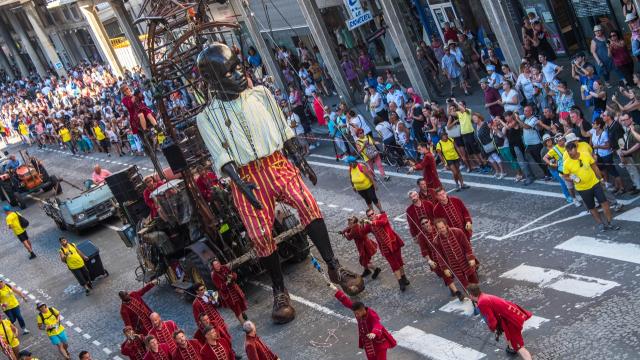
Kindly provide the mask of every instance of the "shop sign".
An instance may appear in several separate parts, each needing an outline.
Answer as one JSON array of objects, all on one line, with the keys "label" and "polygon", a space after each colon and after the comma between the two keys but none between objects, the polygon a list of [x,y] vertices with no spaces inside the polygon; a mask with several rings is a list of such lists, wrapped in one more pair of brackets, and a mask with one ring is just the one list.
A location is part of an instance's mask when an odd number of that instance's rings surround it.
[{"label": "shop sign", "polygon": [[348,30],[352,30],[372,20],[373,19],[372,15],[370,11],[367,11],[356,17],[347,20],[346,22]]},{"label": "shop sign", "polygon": [[361,4],[360,0],[344,0],[345,5],[350,14],[352,19],[358,18],[359,17],[363,15],[364,11]]},{"label": "shop sign", "polygon": [[55,68],[57,69],[61,69],[63,68],[63,64],[60,62],[59,62],[55,64]]}]

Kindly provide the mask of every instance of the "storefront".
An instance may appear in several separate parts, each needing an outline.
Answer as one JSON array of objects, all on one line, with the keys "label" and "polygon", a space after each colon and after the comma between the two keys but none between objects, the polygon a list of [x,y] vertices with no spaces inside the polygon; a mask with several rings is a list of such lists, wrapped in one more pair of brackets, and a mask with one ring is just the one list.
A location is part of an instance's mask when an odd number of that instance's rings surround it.
[{"label": "storefront", "polygon": [[514,10],[512,16],[518,25],[522,26],[522,19],[526,16],[540,19],[551,36],[550,42],[558,55],[571,55],[577,52],[589,49],[590,40],[593,36],[593,27],[598,24],[603,26],[606,32],[614,30],[627,31],[625,24],[620,1],[615,0],[512,0],[510,5]]}]

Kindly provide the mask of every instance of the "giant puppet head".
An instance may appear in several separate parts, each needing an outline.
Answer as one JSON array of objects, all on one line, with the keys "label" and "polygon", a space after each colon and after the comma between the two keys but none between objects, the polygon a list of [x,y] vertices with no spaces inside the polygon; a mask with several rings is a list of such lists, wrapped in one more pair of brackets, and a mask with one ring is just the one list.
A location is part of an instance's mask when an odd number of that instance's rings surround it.
[{"label": "giant puppet head", "polygon": [[210,88],[220,100],[233,100],[239,97],[240,93],[247,89],[248,84],[243,66],[238,58],[227,45],[220,43],[214,43],[199,53],[196,61],[198,69],[201,75],[207,82]]}]

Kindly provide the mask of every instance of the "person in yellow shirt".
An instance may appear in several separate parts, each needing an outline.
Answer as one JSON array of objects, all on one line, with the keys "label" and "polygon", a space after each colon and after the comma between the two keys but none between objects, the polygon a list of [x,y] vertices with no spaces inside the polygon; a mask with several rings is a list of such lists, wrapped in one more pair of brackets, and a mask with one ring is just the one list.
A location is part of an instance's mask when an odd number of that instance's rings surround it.
[{"label": "person in yellow shirt", "polygon": [[11,228],[14,233],[18,239],[29,253],[30,254],[29,259],[33,259],[36,258],[36,255],[33,251],[33,249],[27,233],[25,228],[23,228],[20,222],[20,217],[18,213],[11,210],[11,206],[6,204],[5,204],[3,208],[6,216],[6,223],[9,228]]},{"label": "person in yellow shirt", "polygon": [[59,240],[61,246],[59,250],[59,255],[62,262],[66,264],[68,268],[73,274],[81,286],[85,288],[85,294],[88,296],[92,288],[92,284],[90,274],[85,264],[88,259],[76,246],[75,244],[71,243],[64,237],[60,237]]},{"label": "person in yellow shirt", "polygon": [[437,152],[447,168],[451,171],[456,184],[456,191],[460,191],[462,189],[467,189],[470,187],[464,184],[464,181],[459,168],[460,157],[456,149],[454,140],[450,139],[446,131],[440,131],[440,139],[436,145],[436,152]]},{"label": "person in yellow shirt", "polygon": [[29,137],[29,131],[28,127],[24,121],[20,121],[18,125],[18,132],[21,139],[23,143],[26,143],[27,145],[31,145]]},{"label": "person in yellow shirt", "polygon": [[33,357],[31,352],[28,350],[23,350],[21,351],[20,351],[18,356],[18,360],[40,360],[37,358]]},{"label": "person in yellow shirt", "polygon": [[69,360],[70,356],[68,350],[68,340],[65,329],[60,320],[60,312],[53,307],[49,307],[44,303],[38,302],[36,305],[36,309],[38,310],[37,319],[38,328],[46,332],[52,344],[56,346],[61,355],[66,359]]},{"label": "person in yellow shirt", "polygon": [[13,325],[9,319],[2,319],[2,316],[0,314],[0,338],[13,349],[13,355],[17,357],[20,350],[19,348],[20,342],[16,335],[17,331],[16,327]]},{"label": "person in yellow shirt", "polygon": [[30,333],[21,314],[20,305],[16,297],[16,295],[20,296],[26,304],[27,298],[23,292],[12,287],[4,281],[4,279],[0,278],[0,305],[3,311],[12,324],[17,320],[25,335]]},{"label": "person in yellow shirt", "polygon": [[350,179],[353,190],[359,194],[366,202],[368,209],[373,209],[373,204],[382,212],[382,208],[376,194],[375,178],[372,170],[367,166],[358,162],[354,156],[348,156],[344,161],[349,165]]},{"label": "person in yellow shirt", "polygon": [[[601,183],[603,179],[602,175],[592,155],[579,151],[577,142],[569,142],[566,146],[566,156],[564,157],[563,172],[564,178],[573,181],[576,190],[580,195],[586,207],[593,217],[597,225],[599,231],[612,230],[619,230],[620,227],[612,224],[612,213]],[[596,198],[604,211],[605,218],[603,222],[595,204]]]},{"label": "person in yellow shirt", "polygon": [[108,156],[112,155],[109,153],[110,145],[110,140],[107,138],[102,129],[96,121],[94,121],[92,126],[92,130],[96,141],[99,145],[102,151],[106,153],[107,153]]},{"label": "person in yellow shirt", "polygon": [[58,133],[64,146],[68,147],[71,152],[75,155],[76,153],[75,144],[72,140],[71,134],[69,130],[65,124],[64,124],[59,128]]}]

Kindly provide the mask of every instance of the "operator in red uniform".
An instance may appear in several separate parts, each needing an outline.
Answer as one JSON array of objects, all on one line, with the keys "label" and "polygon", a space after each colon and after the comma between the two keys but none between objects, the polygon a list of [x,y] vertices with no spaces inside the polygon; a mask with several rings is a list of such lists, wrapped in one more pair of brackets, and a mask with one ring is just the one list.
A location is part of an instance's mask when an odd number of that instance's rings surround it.
[{"label": "operator in red uniform", "polygon": [[248,360],[279,360],[278,356],[274,353],[270,349],[261,339],[257,334],[256,327],[254,323],[250,321],[246,321],[243,325],[243,329],[246,334],[245,339],[245,351],[247,355]]},{"label": "operator in red uniform", "polygon": [[226,340],[220,337],[218,333],[214,327],[210,326],[204,329],[206,341],[201,350],[200,354],[202,359],[211,360],[235,360],[235,354],[230,343]]},{"label": "operator in red uniform", "polygon": [[[212,263],[212,271],[211,275],[213,283],[218,290],[223,305],[233,311],[240,324],[242,324],[248,319],[245,312],[247,309],[247,302],[244,293],[240,287],[236,282],[237,278],[237,274],[230,269],[226,265],[222,265],[219,261],[215,260]],[[210,317],[209,321],[214,321]]]},{"label": "operator in red uniform", "polygon": [[480,311],[491,332],[499,331],[503,331],[508,343],[506,350],[510,355],[519,354],[522,359],[527,360],[531,360],[532,356],[524,346],[524,341],[522,335],[523,325],[528,319],[532,317],[532,313],[515,304],[497,296],[483,293],[477,284],[471,284],[467,288],[471,300],[476,302]]},{"label": "operator in red uniform", "polygon": [[335,296],[343,305],[353,311],[357,321],[359,338],[358,347],[364,350],[367,360],[386,360],[388,349],[395,347],[397,343],[391,334],[381,323],[378,314],[372,309],[366,306],[361,302],[352,302],[350,298],[342,291],[337,289],[332,283],[331,288],[336,291]]},{"label": "operator in red uniform", "polygon": [[407,206],[406,213],[407,222],[409,227],[409,231],[414,240],[417,241],[417,237],[420,232],[420,219],[426,217],[432,220],[433,216],[433,204],[427,200],[422,199],[417,191],[412,190],[407,193],[411,201],[411,205]]},{"label": "operator in red uniform", "polygon": [[436,161],[427,144],[425,143],[420,143],[417,147],[418,152],[422,154],[423,158],[421,162],[415,163],[409,168],[409,172],[412,172],[416,170],[423,170],[423,179],[427,180],[428,187],[434,189],[442,187],[437,171]]},{"label": "operator in red uniform", "polygon": [[198,340],[193,339],[189,339],[185,336],[184,331],[179,329],[173,333],[173,338],[177,346],[176,347],[171,356],[172,360],[202,360],[200,353],[202,345]]},{"label": "operator in red uniform", "polygon": [[163,321],[159,314],[154,312],[150,315],[150,319],[153,326],[151,330],[149,331],[149,335],[153,335],[157,341],[168,346],[171,354],[175,350],[177,345],[173,339],[173,334],[178,328],[175,322],[171,320]]},{"label": "operator in red uniform", "polygon": [[[200,324],[202,314],[207,314],[207,325],[212,324],[218,331],[221,337],[225,338],[231,343],[231,336],[228,330],[226,323],[217,310],[218,305],[213,297],[208,292],[204,284],[200,284],[197,289],[197,295],[192,306],[193,314],[196,324]],[[204,336],[202,341],[204,344]]]},{"label": "operator in red uniform", "polygon": [[[372,273],[371,268],[372,268],[371,259],[377,251],[377,246],[375,242],[368,237],[368,233],[364,231],[364,227],[359,222],[358,217],[354,216],[347,219],[348,227],[338,233],[342,234],[347,240],[353,240],[359,255],[359,262],[364,269],[365,269],[361,276],[364,278]],[[372,279],[376,279],[381,271],[380,267],[376,267],[373,271]]]},{"label": "operator in red uniform", "polygon": [[145,345],[143,336],[135,333],[134,329],[130,326],[125,326],[123,330],[125,337],[125,341],[121,345],[120,349],[122,354],[126,356],[131,360],[143,360],[146,353]]},{"label": "operator in red uniform", "polygon": [[477,268],[479,263],[473,252],[469,241],[463,231],[457,228],[449,227],[445,219],[440,218],[433,221],[438,233],[434,241],[436,253],[436,257],[433,261],[437,264],[437,268],[445,275],[445,282],[460,301],[464,301],[464,295],[455,286],[454,281],[454,277],[459,280],[462,286],[466,288],[470,284],[477,284],[479,281],[477,275]]},{"label": "operator in red uniform", "polygon": [[445,219],[450,227],[461,229],[465,234],[468,240],[470,241],[472,236],[472,218],[464,203],[458,197],[449,196],[444,188],[441,187],[435,190],[437,201],[434,205],[433,215],[434,219],[441,218]]},{"label": "operator in red uniform", "polygon": [[142,288],[136,291],[129,292],[123,291],[119,291],[119,296],[122,301],[120,313],[125,325],[132,327],[136,334],[146,335],[152,327],[149,317],[151,315],[152,311],[143,299],[144,295],[156,285],[153,283],[149,283]]},{"label": "operator in red uniform", "polygon": [[385,212],[376,215],[374,209],[369,209],[366,213],[367,219],[363,220],[364,225],[363,228],[366,233],[372,232],[378,244],[381,253],[387,260],[398,281],[399,285],[401,291],[405,291],[406,287],[410,284],[404,272],[404,263],[402,258],[401,249],[404,245],[403,241],[393,229]]}]

